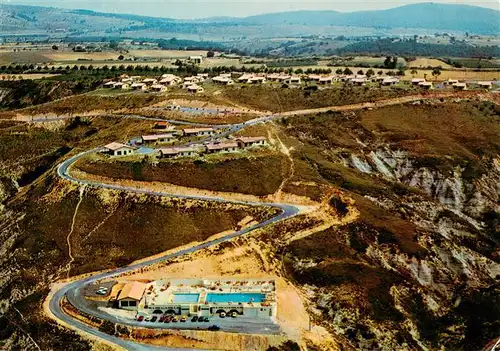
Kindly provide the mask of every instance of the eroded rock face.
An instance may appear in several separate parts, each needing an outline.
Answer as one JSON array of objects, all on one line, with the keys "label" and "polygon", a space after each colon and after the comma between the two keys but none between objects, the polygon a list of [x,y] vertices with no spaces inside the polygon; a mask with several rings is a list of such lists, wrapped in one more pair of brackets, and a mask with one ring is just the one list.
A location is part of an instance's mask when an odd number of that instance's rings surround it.
[{"label": "eroded rock face", "polygon": [[[482,160],[487,166],[482,174],[471,177],[465,168],[457,166],[447,172],[431,166],[422,166],[406,152],[384,148],[365,152],[359,152],[343,155],[342,162],[346,166],[389,182],[395,182],[421,190],[420,194],[365,196],[373,205],[402,216],[420,229],[414,235],[421,249],[417,252],[405,252],[399,245],[384,241],[384,232],[376,228],[374,237],[365,241],[355,258],[361,266],[377,267],[373,276],[387,274],[395,278],[386,280],[373,291],[362,293],[364,286],[372,286],[377,281],[353,272],[353,281],[348,283],[341,279],[343,272],[333,278],[335,288],[312,284],[309,288],[314,291],[315,301],[332,331],[347,337],[356,349],[403,350],[432,350],[440,347],[451,350],[467,350],[474,344],[487,342],[494,336],[496,307],[489,308],[499,302],[500,290],[498,283],[500,272],[498,249],[498,220],[500,209],[500,157]],[[331,258],[312,261],[295,257],[294,269],[304,276],[320,270],[331,263]],[[338,238],[348,247],[354,248],[354,239],[342,235],[347,229],[341,229]],[[390,291],[390,298],[380,298],[384,291]],[[342,258],[345,263],[353,258]]]},{"label": "eroded rock face", "polygon": [[477,219],[481,217],[483,213],[490,209],[500,212],[500,157],[483,161],[488,165],[486,172],[478,178],[470,179],[465,179],[464,174],[465,169],[458,166],[453,169],[449,174],[445,174],[441,171],[431,167],[419,167],[417,161],[409,156],[407,152],[397,150],[395,151],[388,149],[378,149],[365,154],[351,154],[348,165],[358,171],[396,181],[412,187],[421,189],[430,197],[436,200],[450,210]]}]

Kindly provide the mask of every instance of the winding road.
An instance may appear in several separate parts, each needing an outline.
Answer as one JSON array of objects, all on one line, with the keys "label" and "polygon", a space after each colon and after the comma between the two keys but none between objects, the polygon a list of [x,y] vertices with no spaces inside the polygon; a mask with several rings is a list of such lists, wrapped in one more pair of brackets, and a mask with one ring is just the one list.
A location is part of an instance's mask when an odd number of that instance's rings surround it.
[{"label": "winding road", "polygon": [[[57,169],[58,176],[68,181],[81,185],[143,194],[155,196],[172,197],[190,200],[197,200],[251,206],[262,206],[277,209],[280,213],[270,219],[239,231],[192,247],[135,264],[95,275],[66,284],[50,296],[48,308],[55,318],[63,324],[77,330],[82,331],[94,337],[130,350],[187,350],[155,346],[123,339],[104,333],[95,328],[80,321],[65,313],[61,307],[63,298],[67,297],[73,306],[82,312],[117,323],[124,324],[130,323],[124,319],[91,309],[76,297],[84,286],[103,279],[107,279],[157,263],[201,250],[249,233],[255,230],[292,217],[301,212],[298,207],[290,204],[251,202],[229,200],[221,197],[195,196],[153,191],[131,187],[90,181],[73,177],[69,171],[72,165],[87,154],[101,150],[97,148],[76,155],[61,163]],[[217,135],[190,144],[202,143],[208,140],[227,136],[248,126],[289,116],[331,111],[343,111],[386,106],[427,99],[436,98],[436,94],[430,94],[426,96],[418,95],[375,102],[297,111],[292,111],[276,115],[262,116],[242,123],[223,125],[210,125],[220,131]],[[156,121],[166,121],[163,119],[147,117],[135,115],[120,115],[120,117]],[[55,118],[36,118],[29,120],[33,122],[45,122],[65,119],[71,117],[57,117]],[[170,120],[172,124],[186,124],[206,126],[206,124],[174,120]],[[441,94],[446,97],[456,96],[456,94]]]},{"label": "winding road", "polygon": [[[210,241],[204,242],[195,246],[135,264],[95,275],[69,283],[51,294],[48,309],[60,321],[69,326],[98,338],[117,345],[129,350],[146,350],[150,349],[177,350],[173,348],[168,348],[149,345],[122,339],[102,332],[97,329],[82,322],[65,313],[62,308],[62,301],[65,296],[75,308],[84,313],[116,323],[133,325],[129,320],[115,316],[90,308],[78,298],[80,290],[87,285],[103,279],[109,279],[124,273],[129,272],[167,260],[195,252],[249,233],[255,230],[294,216],[301,212],[297,206],[278,203],[250,202],[230,200],[221,197],[199,196],[194,196],[154,191],[113,184],[102,183],[76,178],[71,175],[69,171],[72,165],[87,154],[98,152],[101,148],[97,148],[78,154],[62,162],[57,169],[58,176],[66,180],[80,185],[101,188],[144,194],[154,196],[172,197],[189,200],[207,201],[239,205],[274,208],[280,211],[277,215],[265,221],[241,230]],[[208,140],[223,137],[235,132],[245,127],[277,118],[277,116],[266,116],[242,123],[231,125],[216,126],[222,131],[214,136],[190,144],[202,143]],[[154,120],[158,120],[153,118],[131,115],[121,117]],[[171,121],[178,124],[180,121]]]}]

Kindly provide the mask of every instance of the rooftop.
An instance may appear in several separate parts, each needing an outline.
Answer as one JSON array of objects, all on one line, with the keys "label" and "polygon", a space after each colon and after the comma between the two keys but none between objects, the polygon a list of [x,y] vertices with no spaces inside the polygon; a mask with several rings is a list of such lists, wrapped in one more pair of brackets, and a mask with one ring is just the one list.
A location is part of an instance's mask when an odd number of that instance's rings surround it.
[{"label": "rooftop", "polygon": [[117,300],[128,299],[133,299],[138,301],[141,300],[147,285],[143,283],[135,281],[133,282],[129,282],[125,284],[118,296]]},{"label": "rooftop", "polygon": [[118,150],[122,148],[126,148],[133,149],[133,147],[128,145],[116,142],[112,142],[104,146],[104,148],[114,151]]}]

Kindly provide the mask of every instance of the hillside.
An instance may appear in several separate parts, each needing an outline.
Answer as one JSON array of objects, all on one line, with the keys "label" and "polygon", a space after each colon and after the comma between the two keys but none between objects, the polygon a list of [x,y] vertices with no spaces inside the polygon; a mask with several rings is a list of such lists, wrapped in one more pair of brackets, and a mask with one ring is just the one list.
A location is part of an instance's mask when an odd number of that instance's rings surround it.
[{"label": "hillside", "polygon": [[324,25],[347,26],[382,28],[420,28],[442,30],[465,31],[483,34],[497,34],[500,30],[499,11],[474,6],[426,3],[403,6],[387,10],[353,12],[351,13],[343,13],[335,11],[296,11],[261,15],[248,17],[241,20],[243,23],[268,25],[273,24],[303,24],[319,26]]},{"label": "hillside", "polygon": [[236,35],[251,35],[264,38],[271,33],[275,36],[282,35],[278,28],[285,25],[295,34],[302,33],[329,33],[328,28],[351,28],[350,33],[353,27],[364,28],[371,28],[372,36],[382,29],[417,29],[466,32],[478,34],[496,34],[500,32],[499,11],[473,6],[425,3],[404,6],[385,10],[344,13],[333,11],[298,11],[266,14],[241,18],[218,17],[188,21],[135,15],[103,13],[85,10],[72,10],[33,6],[3,5],[0,11],[0,30],[4,33],[25,32],[63,36],[68,35],[89,35],[108,34],[134,36],[144,36],[146,31],[150,33],[167,33],[181,37],[198,36],[202,29],[205,36],[214,36],[219,30]]}]

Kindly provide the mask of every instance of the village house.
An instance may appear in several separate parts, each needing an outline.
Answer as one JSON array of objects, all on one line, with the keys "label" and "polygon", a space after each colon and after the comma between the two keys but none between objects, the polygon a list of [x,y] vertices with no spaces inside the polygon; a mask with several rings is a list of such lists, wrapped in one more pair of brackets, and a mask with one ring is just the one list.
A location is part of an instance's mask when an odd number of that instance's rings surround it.
[{"label": "village house", "polygon": [[189,137],[196,136],[209,136],[214,134],[215,132],[214,128],[208,127],[204,127],[206,128],[187,128],[182,130],[183,134],[183,136]]},{"label": "village house", "polygon": [[478,83],[477,81],[477,86],[478,84],[479,88],[486,89],[491,89],[493,85],[491,81],[479,81]]},{"label": "village house", "polygon": [[116,142],[111,143],[104,146],[102,152],[107,154],[111,156],[126,156],[131,155],[135,153],[136,148],[129,145],[124,144]]},{"label": "village house", "polygon": [[312,74],[308,75],[308,80],[316,82],[319,82],[321,80],[322,76],[318,75],[317,75]]},{"label": "village house", "polygon": [[454,90],[467,90],[467,84],[465,82],[461,83],[463,82],[458,82],[452,85],[452,86]]},{"label": "village house", "polygon": [[187,87],[187,91],[191,93],[202,93],[204,92],[204,88],[196,84],[194,84]]},{"label": "village house", "polygon": [[454,86],[452,85],[459,83],[459,81],[455,79],[449,79],[443,82],[444,85]]},{"label": "village house", "polygon": [[118,307],[123,309],[132,310],[137,310],[139,303],[143,296],[146,289],[147,284],[135,281],[133,282],[129,282],[125,284],[120,292],[117,297]]},{"label": "village house", "polygon": [[104,84],[104,87],[107,88],[114,88],[115,82],[111,81],[112,82],[108,82]]},{"label": "village house", "polygon": [[207,154],[208,153],[218,153],[218,152],[222,153],[233,152],[238,151],[239,147],[238,143],[233,141],[232,141],[227,142],[213,143],[208,144],[205,146]]},{"label": "village house", "polygon": [[249,80],[254,77],[254,75],[248,74],[244,74],[238,78],[237,81],[240,83],[249,83]]},{"label": "village house", "polygon": [[146,85],[150,86],[154,85],[158,82],[157,79],[151,78],[147,78],[143,80],[142,83],[146,84]]},{"label": "village house", "polygon": [[212,78],[212,81],[217,84],[224,85],[233,85],[234,83],[234,82],[231,78],[219,76]]},{"label": "village house", "polygon": [[249,84],[262,84],[266,82],[266,78],[262,76],[255,76],[251,78],[248,81]]},{"label": "village house", "polygon": [[170,129],[174,127],[171,127],[168,121],[158,121],[160,122],[156,122],[154,126],[154,129]]},{"label": "village house", "polygon": [[264,137],[241,137],[237,139],[236,140],[240,148],[244,148],[256,146],[262,146],[266,145],[266,138]]},{"label": "village house", "polygon": [[423,81],[418,84],[419,87],[423,89],[428,90],[433,88],[433,84],[434,83],[430,82]]},{"label": "village house", "polygon": [[399,83],[399,79],[391,77],[387,77],[381,81],[381,85],[384,86],[388,86],[397,85],[395,84]]},{"label": "village house", "polygon": [[151,86],[151,90],[155,92],[163,92],[167,90],[168,89],[164,86],[160,84],[155,84]]},{"label": "village house", "polygon": [[285,81],[286,84],[301,84],[301,78],[298,76],[292,76],[290,77],[286,80]]},{"label": "village house", "polygon": [[333,77],[329,76],[327,77],[320,77],[319,82],[318,80],[318,84],[323,85],[329,85],[333,83]]},{"label": "village house", "polygon": [[143,79],[142,78],[141,76],[132,76],[128,78],[133,82],[139,82]]},{"label": "village house", "polygon": [[148,86],[146,84],[142,83],[134,83],[131,85],[131,89],[134,90],[140,90],[144,91],[148,90]]},{"label": "village house", "polygon": [[127,90],[130,89],[130,84],[121,82],[117,82],[114,84],[114,88],[117,89]]},{"label": "village house", "polygon": [[412,85],[417,86],[421,83],[425,82],[427,81],[423,78],[413,78],[411,81],[411,83]]},{"label": "village house", "polygon": [[176,85],[182,81],[182,78],[172,74],[163,74],[160,79],[159,83],[164,85],[167,86],[172,86]]},{"label": "village house", "polygon": [[141,137],[141,142],[142,144],[147,143],[165,143],[173,141],[175,138],[173,134],[174,133],[163,133],[165,134],[147,135]]},{"label": "village house", "polygon": [[362,86],[366,85],[367,81],[366,78],[354,78],[350,80],[351,83],[356,86]]},{"label": "village house", "polygon": [[276,81],[278,81],[278,79],[280,76],[280,74],[278,73],[273,73],[271,74],[267,74],[266,76],[267,80],[275,82]]},{"label": "village house", "polygon": [[187,157],[193,157],[198,155],[199,154],[199,150],[195,148],[191,147],[174,147],[170,148],[161,148],[159,157],[162,158],[166,158]]},{"label": "village house", "polygon": [[194,64],[201,64],[203,60],[203,57],[201,56],[190,56],[189,58],[189,62],[190,62]]}]

